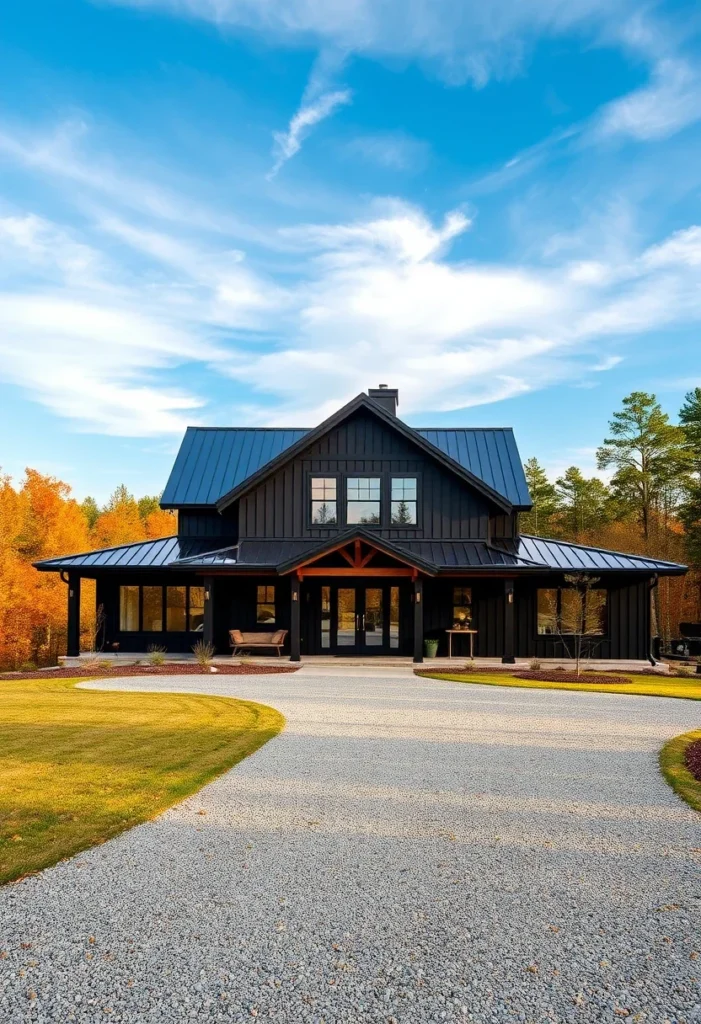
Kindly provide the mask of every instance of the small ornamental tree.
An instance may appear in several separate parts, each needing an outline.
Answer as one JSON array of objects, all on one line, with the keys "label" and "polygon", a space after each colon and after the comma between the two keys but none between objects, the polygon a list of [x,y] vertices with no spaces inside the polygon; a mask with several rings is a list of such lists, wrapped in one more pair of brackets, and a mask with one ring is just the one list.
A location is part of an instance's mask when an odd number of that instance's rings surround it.
[{"label": "small ornamental tree", "polygon": [[597,624],[603,599],[596,589],[600,578],[584,572],[570,572],[565,575],[566,588],[561,590],[561,606],[552,608],[552,613],[557,626],[557,634],[569,657],[574,660],[575,676],[580,679],[582,659],[592,656],[595,648],[602,641],[593,639],[598,636]]}]

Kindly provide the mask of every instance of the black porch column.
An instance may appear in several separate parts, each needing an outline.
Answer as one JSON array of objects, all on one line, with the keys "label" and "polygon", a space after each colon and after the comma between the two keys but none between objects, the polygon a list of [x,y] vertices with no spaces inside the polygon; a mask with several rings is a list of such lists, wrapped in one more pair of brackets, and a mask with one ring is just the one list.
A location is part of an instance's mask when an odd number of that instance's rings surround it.
[{"label": "black porch column", "polygon": [[204,577],[204,608],[203,631],[203,643],[214,645],[214,582],[211,576]]},{"label": "black porch column", "polygon": [[77,573],[68,572],[68,603],[67,626],[67,646],[66,653],[68,657],[78,657],[80,653],[80,577]]},{"label": "black porch column", "polygon": [[423,660],[424,624],[423,603],[423,580],[417,577],[414,581],[414,652],[413,661],[420,664]]},{"label": "black porch column", "polygon": [[299,662],[301,658],[300,613],[300,579],[295,575],[291,577],[291,600],[290,623],[290,660],[294,662]]},{"label": "black porch column", "polygon": [[515,610],[514,579],[506,579],[504,582],[504,645],[503,650],[502,663],[507,664],[515,664]]}]

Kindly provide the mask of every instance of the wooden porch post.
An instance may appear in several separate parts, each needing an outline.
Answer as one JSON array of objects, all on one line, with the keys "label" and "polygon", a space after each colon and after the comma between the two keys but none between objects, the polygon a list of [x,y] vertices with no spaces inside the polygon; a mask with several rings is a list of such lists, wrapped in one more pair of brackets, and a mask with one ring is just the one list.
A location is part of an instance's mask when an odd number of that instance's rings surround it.
[{"label": "wooden porch post", "polygon": [[291,576],[291,600],[290,623],[290,661],[297,662],[301,661],[300,612],[300,581],[297,575]]},{"label": "wooden porch post", "polygon": [[423,660],[424,624],[423,604],[423,580],[417,576],[414,580],[414,652],[413,661],[420,664]]},{"label": "wooden porch post", "polygon": [[515,605],[514,582],[513,578],[504,580],[504,645],[503,650],[502,663],[507,664],[515,664]]},{"label": "wooden porch post", "polygon": [[206,576],[204,579],[204,608],[203,631],[202,638],[204,643],[214,645],[214,581],[212,576]]},{"label": "wooden porch post", "polygon": [[80,653],[80,576],[74,572],[69,572],[67,581],[68,585],[67,635],[67,646],[66,653],[68,657],[78,657]]}]

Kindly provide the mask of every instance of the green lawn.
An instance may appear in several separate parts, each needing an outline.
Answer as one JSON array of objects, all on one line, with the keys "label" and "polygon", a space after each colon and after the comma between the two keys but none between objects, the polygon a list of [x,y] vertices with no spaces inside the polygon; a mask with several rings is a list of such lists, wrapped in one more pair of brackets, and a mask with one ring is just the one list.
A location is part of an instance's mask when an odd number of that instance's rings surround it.
[{"label": "green lawn", "polygon": [[152,817],[191,794],[275,736],[285,724],[283,716],[270,707],[229,698],[189,694],[106,692],[74,689],[76,680],[0,681],[0,883],[46,867]]},{"label": "green lawn", "polygon": [[666,743],[659,754],[660,766],[665,779],[678,795],[697,811],[701,812],[701,782],[695,778],[687,768],[685,762],[685,751],[687,746],[696,740],[701,739],[701,730],[696,730],[676,737]]},{"label": "green lawn", "polygon": [[421,670],[420,675],[443,680],[484,685],[513,687],[596,692],[668,697],[701,700],[701,676],[694,678],[658,677],[629,674],[620,672],[615,674],[627,676],[632,682],[624,684],[551,683],[534,680],[519,679],[509,674],[500,675],[488,673],[482,674],[477,670],[473,672],[460,673],[426,672]]}]

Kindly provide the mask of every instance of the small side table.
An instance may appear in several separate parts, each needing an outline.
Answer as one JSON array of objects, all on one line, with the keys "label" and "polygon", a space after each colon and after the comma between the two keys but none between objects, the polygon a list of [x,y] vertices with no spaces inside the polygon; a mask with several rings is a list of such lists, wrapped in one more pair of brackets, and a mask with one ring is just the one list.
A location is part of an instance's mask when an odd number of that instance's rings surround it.
[{"label": "small side table", "polygon": [[452,659],[452,635],[460,635],[469,634],[470,638],[470,659],[474,659],[474,637],[477,633],[477,630],[471,629],[448,629],[446,632],[449,638],[449,659]]}]

